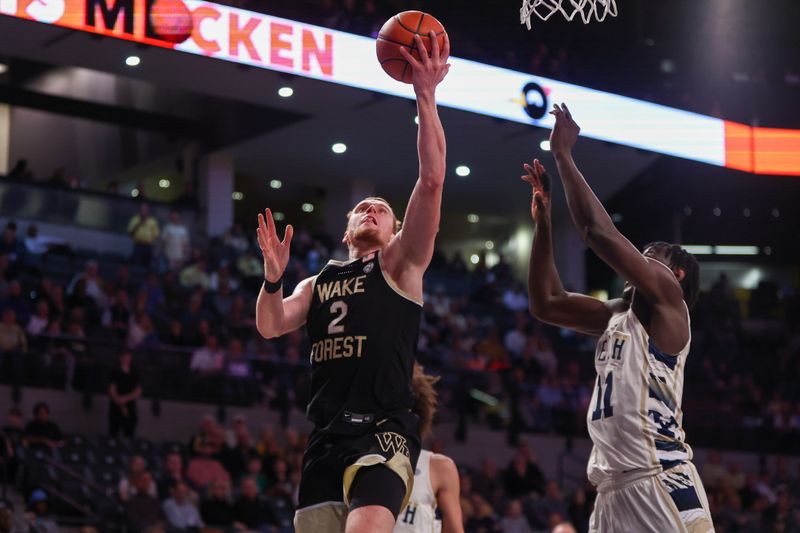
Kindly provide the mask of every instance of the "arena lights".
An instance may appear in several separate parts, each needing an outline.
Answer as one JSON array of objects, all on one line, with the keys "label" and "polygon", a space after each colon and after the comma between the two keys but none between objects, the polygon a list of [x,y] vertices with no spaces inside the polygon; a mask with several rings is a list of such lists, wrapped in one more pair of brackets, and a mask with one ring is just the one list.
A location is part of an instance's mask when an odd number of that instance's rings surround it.
[{"label": "arena lights", "polygon": [[285,219],[285,215],[283,212],[277,211],[275,212],[273,212],[273,219],[276,221],[282,221]]},{"label": "arena lights", "polygon": [[136,188],[135,188],[131,190],[131,196],[135,198],[139,196],[139,190]]},{"label": "arena lights", "polygon": [[0,63],[0,76],[8,71],[8,65],[4,63]]},{"label": "arena lights", "polygon": [[134,67],[138,66],[141,62],[141,60],[139,56],[133,55],[132,56],[128,56],[125,61],[126,65],[130,67]]},{"label": "arena lights", "polygon": [[491,250],[494,248],[494,244],[493,241],[489,240],[485,242],[485,247],[487,250]]},{"label": "arena lights", "polygon": [[276,179],[272,179],[269,183],[270,188],[275,189],[279,189],[282,187],[282,183],[280,180]]},{"label": "arena lights", "polygon": [[540,142],[540,149],[544,151],[550,151],[550,141],[548,140],[544,140]]},{"label": "arena lights", "polygon": [[473,265],[477,265],[479,263],[480,259],[479,255],[475,254],[472,254],[470,257],[470,261]]},{"label": "arena lights", "polygon": [[244,195],[243,193],[238,191],[234,191],[231,196],[234,201],[240,201],[244,199]]},{"label": "arena lights", "polygon": [[159,187],[165,189],[170,187],[171,183],[169,179],[162,179],[160,180],[159,181]]},{"label": "arena lights", "polygon": [[455,171],[458,176],[463,177],[469,176],[471,171],[469,167],[464,165],[459,165],[461,166],[456,167]]},{"label": "arena lights", "polygon": [[[477,62],[451,56],[451,71],[437,92],[438,103],[443,106],[548,129],[554,125],[554,117],[546,112],[554,102],[567,102],[580,123],[582,136],[668,155],[759,174],[800,175],[800,130],[754,127]],[[414,98],[413,87],[395,81],[384,73],[375,57],[375,39],[200,0],[184,0],[194,22],[192,33],[185,41],[177,44],[155,36],[147,23],[151,2],[102,0],[54,0],[49,3],[8,0],[0,0],[0,14],[161,47],[410,99]],[[86,45],[88,54],[93,46],[103,46],[102,41]]]},{"label": "arena lights", "polygon": [[480,219],[478,214],[471,213],[467,215],[467,219],[469,223],[478,223]]},{"label": "arena lights", "polygon": [[415,116],[413,120],[416,125],[419,125],[419,119],[418,115],[415,115]]},{"label": "arena lights", "polygon": [[332,151],[337,154],[341,154],[347,151],[347,146],[343,143],[339,143],[332,144]]},{"label": "arena lights", "polygon": [[281,87],[278,91],[279,96],[284,97],[282,98],[287,98],[292,96],[294,92],[292,88],[290,87]]},{"label": "arena lights", "polygon": [[303,203],[301,207],[302,211],[306,213],[310,213],[314,211],[314,205],[310,203]]}]

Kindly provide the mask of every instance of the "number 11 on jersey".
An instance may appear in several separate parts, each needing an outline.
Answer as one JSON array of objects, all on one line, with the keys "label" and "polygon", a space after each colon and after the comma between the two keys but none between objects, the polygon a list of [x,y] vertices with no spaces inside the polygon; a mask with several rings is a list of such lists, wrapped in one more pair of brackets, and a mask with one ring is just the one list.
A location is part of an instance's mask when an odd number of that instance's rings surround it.
[{"label": "number 11 on jersey", "polygon": [[613,388],[613,371],[608,373],[605,379],[605,391],[601,381],[599,373],[597,379],[597,399],[594,411],[592,413],[592,421],[595,421],[613,416],[613,407],[611,404],[611,396]]}]

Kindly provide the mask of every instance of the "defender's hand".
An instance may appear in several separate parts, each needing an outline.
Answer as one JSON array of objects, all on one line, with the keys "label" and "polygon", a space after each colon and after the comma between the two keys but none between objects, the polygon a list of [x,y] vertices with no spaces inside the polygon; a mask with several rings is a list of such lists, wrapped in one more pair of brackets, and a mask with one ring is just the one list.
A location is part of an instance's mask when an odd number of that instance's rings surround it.
[{"label": "defender's hand", "polygon": [[415,59],[411,53],[403,47],[400,47],[400,52],[412,68],[413,76],[413,86],[416,94],[427,93],[432,94],[437,86],[448,73],[450,66],[447,62],[450,52],[450,46],[448,34],[444,33],[444,45],[440,51],[437,37],[434,31],[430,31],[429,36],[432,50],[428,51],[420,36],[415,34],[414,38],[420,56],[419,60]]},{"label": "defender's hand", "polygon": [[581,129],[574,120],[569,110],[563,102],[560,106],[554,103],[553,110],[549,113],[555,116],[555,125],[551,133],[550,140],[551,151],[555,154],[571,151],[576,142]]},{"label": "defender's hand", "polygon": [[528,182],[532,187],[531,213],[533,220],[538,224],[549,223],[551,216],[550,179],[545,169],[541,164],[538,159],[534,159],[533,163],[533,167],[528,164],[524,164],[526,175],[521,176],[522,180]]},{"label": "defender's hand", "polygon": [[258,214],[258,222],[257,237],[264,259],[265,279],[270,282],[277,282],[282,275],[288,263],[289,257],[290,245],[293,234],[293,228],[290,224],[286,226],[283,242],[279,240],[276,231],[276,229],[271,210],[267,208],[264,215]]}]

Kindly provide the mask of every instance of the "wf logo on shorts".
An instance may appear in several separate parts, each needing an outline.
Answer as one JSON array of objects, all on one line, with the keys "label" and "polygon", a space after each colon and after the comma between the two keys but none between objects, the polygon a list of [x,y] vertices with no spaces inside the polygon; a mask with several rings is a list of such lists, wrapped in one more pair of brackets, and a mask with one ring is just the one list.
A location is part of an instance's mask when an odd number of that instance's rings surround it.
[{"label": "wf logo on shorts", "polygon": [[402,436],[393,432],[383,432],[375,435],[383,452],[386,453],[400,453],[410,458],[410,453],[407,446],[407,440]]}]

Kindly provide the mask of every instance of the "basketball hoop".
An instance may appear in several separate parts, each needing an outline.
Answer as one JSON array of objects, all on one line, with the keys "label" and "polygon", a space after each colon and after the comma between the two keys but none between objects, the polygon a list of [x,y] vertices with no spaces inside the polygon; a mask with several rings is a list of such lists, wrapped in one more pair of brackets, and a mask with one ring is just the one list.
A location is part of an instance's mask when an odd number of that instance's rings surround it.
[{"label": "basketball hoop", "polygon": [[555,13],[560,12],[568,21],[572,21],[575,16],[579,14],[584,23],[587,24],[593,20],[601,22],[609,15],[613,17],[617,16],[616,0],[523,0],[522,7],[520,11],[520,23],[526,25],[529,30],[531,29],[531,18],[534,14],[546,22]]}]

